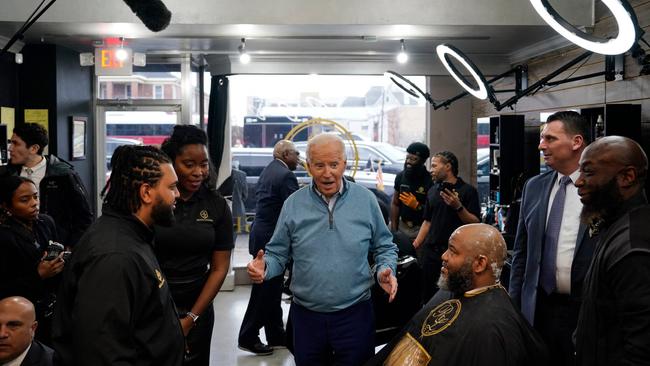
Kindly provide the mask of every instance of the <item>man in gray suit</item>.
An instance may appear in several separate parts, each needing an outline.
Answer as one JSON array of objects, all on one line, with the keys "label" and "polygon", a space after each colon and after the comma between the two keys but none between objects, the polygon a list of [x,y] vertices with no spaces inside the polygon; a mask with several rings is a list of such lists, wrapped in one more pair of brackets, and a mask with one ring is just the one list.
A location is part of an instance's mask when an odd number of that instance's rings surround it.
[{"label": "man in gray suit", "polygon": [[509,287],[510,296],[528,321],[538,330],[549,347],[553,365],[574,365],[574,349],[571,337],[576,326],[581,297],[581,287],[593,253],[593,245],[588,242],[590,236],[585,234],[586,228],[580,221],[581,203],[574,183],[579,176],[579,159],[591,136],[590,126],[587,120],[576,112],[566,111],[553,114],[547,120],[541,133],[539,148],[543,153],[546,163],[552,170],[530,179],[526,184],[523,191]]}]

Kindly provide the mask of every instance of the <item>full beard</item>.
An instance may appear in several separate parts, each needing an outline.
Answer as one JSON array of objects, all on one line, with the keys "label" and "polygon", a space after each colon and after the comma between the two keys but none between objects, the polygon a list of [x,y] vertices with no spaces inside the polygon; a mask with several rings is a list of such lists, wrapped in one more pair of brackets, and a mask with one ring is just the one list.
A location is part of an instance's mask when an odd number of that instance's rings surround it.
[{"label": "full beard", "polygon": [[616,178],[616,176],[591,194],[591,202],[584,204],[580,216],[581,222],[590,225],[602,220],[606,221],[608,217],[614,214],[619,206],[623,202],[623,198],[618,189]]},{"label": "full beard", "polygon": [[404,172],[405,176],[410,178],[414,177],[416,178],[423,174],[428,174],[428,173],[424,167],[424,165],[422,164],[413,165],[409,166],[405,163],[404,166]]},{"label": "full beard", "polygon": [[472,261],[466,261],[458,271],[448,271],[446,276],[441,274],[438,280],[437,286],[443,290],[447,290],[453,293],[454,297],[461,297],[464,293],[473,289],[473,284]]},{"label": "full beard", "polygon": [[152,209],[151,217],[154,223],[158,225],[167,227],[172,226],[175,221],[172,205],[168,205],[163,202],[160,198],[156,203]]}]

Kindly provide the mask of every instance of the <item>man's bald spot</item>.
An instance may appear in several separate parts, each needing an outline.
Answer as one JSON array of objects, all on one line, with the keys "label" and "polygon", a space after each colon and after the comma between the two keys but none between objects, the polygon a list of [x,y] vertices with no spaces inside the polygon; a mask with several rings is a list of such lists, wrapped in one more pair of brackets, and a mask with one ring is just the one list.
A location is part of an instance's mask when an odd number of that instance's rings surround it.
[{"label": "man's bald spot", "polygon": [[23,297],[16,296],[10,297],[0,300],[0,312],[12,312],[17,313],[24,317],[24,320],[28,322],[33,322],[36,320],[35,313],[35,309],[33,304],[27,299]]},{"label": "man's bald spot", "polygon": [[635,168],[638,177],[645,178],[648,166],[648,160],[646,155],[640,145],[630,138],[619,136],[606,136],[597,140],[587,147],[584,160],[590,159],[599,164],[624,166],[631,166]]},{"label": "man's bald spot", "polygon": [[276,143],[274,147],[273,154],[274,158],[276,158],[280,159],[284,156],[285,152],[295,150],[295,146],[292,141],[286,140],[281,140]]},{"label": "man's bald spot", "polygon": [[463,225],[455,230],[451,237],[457,236],[469,252],[476,256],[483,255],[487,258],[494,272],[499,271],[503,265],[507,255],[506,245],[502,235],[497,229],[489,225],[481,223]]}]

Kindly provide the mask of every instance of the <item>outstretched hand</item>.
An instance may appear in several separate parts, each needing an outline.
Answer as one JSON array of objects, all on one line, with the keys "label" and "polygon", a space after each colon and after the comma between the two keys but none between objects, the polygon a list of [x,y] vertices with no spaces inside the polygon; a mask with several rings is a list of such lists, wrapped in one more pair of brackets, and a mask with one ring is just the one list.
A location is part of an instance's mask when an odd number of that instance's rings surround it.
[{"label": "outstretched hand", "polygon": [[392,270],[390,268],[386,268],[386,269],[379,273],[378,280],[381,287],[389,296],[389,302],[393,301],[397,292],[398,286],[396,277],[392,274]]},{"label": "outstretched hand", "polygon": [[261,284],[263,282],[264,278],[265,271],[264,250],[259,250],[256,256],[253,260],[248,263],[247,267],[247,271],[253,283],[257,284]]}]

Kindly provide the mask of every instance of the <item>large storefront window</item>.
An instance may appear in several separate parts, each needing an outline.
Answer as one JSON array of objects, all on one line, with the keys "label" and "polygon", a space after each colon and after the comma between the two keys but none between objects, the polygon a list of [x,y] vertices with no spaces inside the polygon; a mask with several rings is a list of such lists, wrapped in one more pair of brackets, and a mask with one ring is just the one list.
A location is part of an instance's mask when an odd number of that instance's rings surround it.
[{"label": "large storefront window", "polygon": [[145,67],[134,67],[133,75],[127,76],[102,76],[98,77],[98,99],[108,100],[125,99],[134,99],[138,100],[147,99],[153,100],[170,99],[181,99],[181,80],[180,65],[176,64],[153,64]]},{"label": "large storefront window", "polygon": [[[355,139],[373,142],[382,142],[403,148],[414,141],[425,141],[425,124],[426,114],[424,101],[411,98],[391,82],[382,76],[313,75],[237,75],[230,77],[229,108],[233,146],[246,147],[271,147],[293,127],[303,121],[315,118],[321,118],[331,120],[341,125],[353,135]],[[408,78],[425,91],[425,76]],[[309,134],[320,132],[313,128]]]}]

